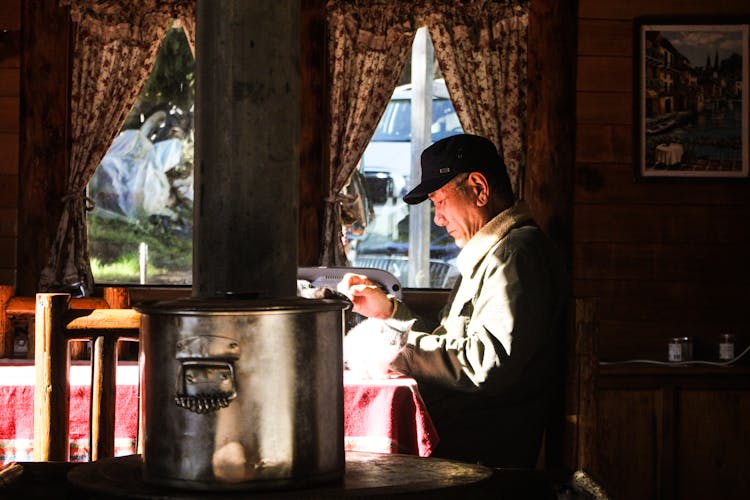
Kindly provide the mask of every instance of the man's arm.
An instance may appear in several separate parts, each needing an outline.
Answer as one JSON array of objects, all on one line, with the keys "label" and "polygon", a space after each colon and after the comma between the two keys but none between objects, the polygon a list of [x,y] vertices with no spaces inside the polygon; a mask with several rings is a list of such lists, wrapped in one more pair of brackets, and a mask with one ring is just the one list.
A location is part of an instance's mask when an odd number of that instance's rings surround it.
[{"label": "man's arm", "polygon": [[549,264],[534,251],[530,253],[520,250],[506,252],[499,250],[485,269],[479,292],[473,297],[462,300],[460,291],[455,300],[459,302],[452,312],[433,333],[413,331],[405,351],[394,364],[395,369],[420,381],[427,381],[469,392],[478,391],[501,392],[519,381],[530,360],[540,348],[549,334],[555,299],[547,270]]}]

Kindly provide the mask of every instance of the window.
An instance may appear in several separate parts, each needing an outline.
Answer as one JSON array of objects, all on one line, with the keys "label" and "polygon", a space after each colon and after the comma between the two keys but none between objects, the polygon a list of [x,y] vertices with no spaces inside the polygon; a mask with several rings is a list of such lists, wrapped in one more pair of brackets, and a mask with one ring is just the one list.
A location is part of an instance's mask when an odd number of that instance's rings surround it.
[{"label": "window", "polygon": [[193,170],[193,151],[194,59],[182,28],[172,28],[167,32],[150,77],[140,97],[89,183],[88,195],[95,203],[95,209],[88,214],[89,247],[94,278],[99,283],[124,284],[190,284],[192,280]]},{"label": "window", "polygon": [[[374,215],[363,234],[349,234],[348,257],[353,266],[381,268],[392,273],[406,286],[421,286],[409,272],[410,207],[402,201],[402,196],[411,189],[412,155],[411,147],[412,133],[412,98],[417,99],[422,97],[413,94],[411,80],[412,63],[408,63],[401,78],[401,84],[394,91],[374,134],[361,159],[359,169],[364,174],[369,201],[374,210]],[[434,209],[430,205],[429,228],[419,231],[420,237],[429,239],[429,260],[426,271],[429,275],[428,286],[432,288],[451,288],[458,275],[454,262],[459,250],[444,228],[434,225]],[[430,136],[431,143],[463,131],[444,82],[440,76],[438,67],[433,60],[430,65],[437,70],[432,80],[432,102]],[[421,34],[429,39],[426,29]],[[412,48],[415,54],[425,53]],[[429,49],[427,57],[434,57]],[[419,32],[414,44],[419,43]]]}]

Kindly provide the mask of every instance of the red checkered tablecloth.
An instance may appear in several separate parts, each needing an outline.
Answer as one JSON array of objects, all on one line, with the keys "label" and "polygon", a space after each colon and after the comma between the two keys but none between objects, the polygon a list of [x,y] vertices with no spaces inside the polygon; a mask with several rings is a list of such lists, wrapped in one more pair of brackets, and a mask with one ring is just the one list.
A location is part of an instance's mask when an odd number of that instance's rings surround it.
[{"label": "red checkered tablecloth", "polygon": [[[355,379],[345,372],[344,386],[345,450],[390,453],[398,453],[429,456],[438,443],[438,437],[418,390],[417,384],[413,379],[401,378],[382,380]],[[34,366],[27,360],[6,360],[0,366],[0,463],[33,460],[33,424]],[[115,423],[115,455],[120,456],[135,453],[138,415],[138,367],[136,362],[122,362],[117,367],[117,396]],[[74,362],[71,367],[70,438],[70,461],[87,461],[89,456],[89,402],[91,371],[88,362]]]}]

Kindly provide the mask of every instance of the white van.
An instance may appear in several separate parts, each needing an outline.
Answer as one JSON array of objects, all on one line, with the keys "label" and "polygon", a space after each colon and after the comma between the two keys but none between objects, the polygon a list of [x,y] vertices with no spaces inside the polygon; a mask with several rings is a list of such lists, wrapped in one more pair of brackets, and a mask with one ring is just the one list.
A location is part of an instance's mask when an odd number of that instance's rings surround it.
[{"label": "white van", "polygon": [[[406,257],[408,246],[408,207],[401,198],[408,191],[411,166],[411,84],[397,87],[361,160],[360,168],[365,177],[368,195],[374,209],[375,216],[362,236],[352,238],[355,242],[350,248],[350,261],[355,265],[363,267],[377,267],[390,271],[400,279],[405,279]],[[432,142],[463,132],[443,79],[433,81],[433,101],[431,135]],[[431,267],[443,269],[454,259],[458,249],[442,228],[438,228],[433,222],[431,230]],[[431,269],[431,282],[434,287],[450,286],[450,278],[454,278],[454,272],[446,279],[446,272],[439,273]]]},{"label": "white van", "polygon": [[[389,172],[392,177],[399,176],[403,179],[408,179],[410,172],[411,148],[410,144],[411,122],[411,83],[396,88],[371,140],[362,157],[362,172]],[[439,78],[433,82],[433,102],[431,134],[432,132],[432,143],[449,136],[463,133],[460,123],[450,99],[444,80]]]}]

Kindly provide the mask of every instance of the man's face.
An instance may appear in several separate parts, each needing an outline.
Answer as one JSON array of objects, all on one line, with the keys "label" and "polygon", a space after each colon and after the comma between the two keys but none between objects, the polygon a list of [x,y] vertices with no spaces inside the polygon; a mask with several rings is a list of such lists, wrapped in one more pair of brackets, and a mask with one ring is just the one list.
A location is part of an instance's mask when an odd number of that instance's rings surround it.
[{"label": "man's face", "polygon": [[472,191],[467,184],[467,175],[462,173],[458,177],[434,192],[430,193],[429,198],[433,203],[435,207],[434,221],[436,225],[445,227],[449,235],[454,239],[457,246],[461,249],[485,223],[478,211]]}]

